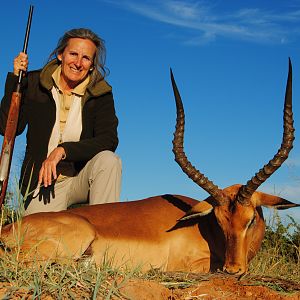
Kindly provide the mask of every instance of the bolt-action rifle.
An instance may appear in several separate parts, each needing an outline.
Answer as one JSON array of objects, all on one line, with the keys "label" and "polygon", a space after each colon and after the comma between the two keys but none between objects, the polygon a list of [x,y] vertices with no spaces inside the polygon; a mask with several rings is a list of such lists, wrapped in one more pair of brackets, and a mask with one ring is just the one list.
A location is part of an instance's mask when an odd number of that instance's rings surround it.
[{"label": "bolt-action rifle", "polygon": [[[20,107],[21,97],[21,86],[23,74],[22,70],[19,71],[18,82],[15,91],[12,93],[11,100],[4,136],[0,160],[0,208],[1,208],[5,198],[9,175],[14,145],[17,127]],[[22,52],[27,53],[27,49],[32,17],[33,11],[33,7],[34,6],[30,5],[26,31],[23,48]]]}]

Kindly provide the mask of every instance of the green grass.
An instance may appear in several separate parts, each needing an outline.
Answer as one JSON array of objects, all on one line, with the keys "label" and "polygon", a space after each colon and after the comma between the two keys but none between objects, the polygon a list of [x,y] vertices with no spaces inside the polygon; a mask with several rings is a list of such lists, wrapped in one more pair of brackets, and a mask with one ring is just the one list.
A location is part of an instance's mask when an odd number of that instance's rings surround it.
[{"label": "green grass", "polygon": [[21,294],[23,299],[30,295],[35,299],[39,299],[43,296],[50,296],[54,299],[100,299],[108,299],[117,298],[126,299],[126,297],[120,293],[119,289],[126,284],[127,281],[134,276],[137,271],[131,271],[120,268],[114,268],[111,263],[105,262],[98,267],[93,264],[83,260],[77,262],[71,261],[65,264],[60,264],[48,262],[41,264],[33,263],[29,265],[17,260],[14,254],[8,253],[0,258],[0,282],[12,284],[8,289],[4,298],[9,299]]}]

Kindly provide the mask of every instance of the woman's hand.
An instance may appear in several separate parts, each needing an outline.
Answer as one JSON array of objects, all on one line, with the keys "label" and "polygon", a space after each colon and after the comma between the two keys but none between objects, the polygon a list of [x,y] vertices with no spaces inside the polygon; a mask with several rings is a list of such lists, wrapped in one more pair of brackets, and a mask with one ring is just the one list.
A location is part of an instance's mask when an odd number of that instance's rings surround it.
[{"label": "woman's hand", "polygon": [[48,187],[47,186],[52,184],[52,179],[55,180],[57,179],[57,174],[56,167],[59,162],[63,159],[65,158],[65,151],[63,147],[57,147],[50,153],[48,157],[42,164],[42,166],[39,173],[39,179],[38,184],[42,184],[43,182],[44,187]]},{"label": "woman's hand", "polygon": [[14,58],[14,68],[13,72],[17,77],[19,74],[19,73],[21,70],[25,72],[27,71],[28,63],[28,55],[23,52],[20,52],[18,56]]}]

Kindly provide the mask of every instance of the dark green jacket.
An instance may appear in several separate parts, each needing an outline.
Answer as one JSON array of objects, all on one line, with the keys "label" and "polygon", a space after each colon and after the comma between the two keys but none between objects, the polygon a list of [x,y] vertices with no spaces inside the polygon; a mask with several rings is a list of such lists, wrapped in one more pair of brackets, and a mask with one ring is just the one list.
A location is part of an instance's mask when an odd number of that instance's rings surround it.
[{"label": "dark green jacket", "polygon": [[[32,178],[30,184],[30,191],[34,190],[37,185],[39,171],[42,163],[47,158],[48,144],[55,122],[56,112],[55,102],[52,96],[51,90],[53,86],[52,74],[57,66],[56,61],[51,61],[41,70],[28,72],[22,83],[22,99],[17,131],[18,135],[22,133],[27,125],[27,142],[24,160],[22,165],[20,181],[22,184],[21,189],[23,196],[29,182],[31,172],[33,169]],[[78,172],[81,170],[88,160],[98,153],[105,150],[115,151],[118,144],[117,128],[118,124],[118,120],[115,113],[114,102],[111,87],[103,80],[98,82],[93,86],[88,86],[82,100],[82,133],[78,142],[66,142],[60,145],[65,149],[66,155],[66,161],[73,161]],[[0,134],[4,134],[12,93],[16,86],[18,78],[13,73],[9,73],[7,77],[5,88],[5,94],[2,100],[0,110]]]}]

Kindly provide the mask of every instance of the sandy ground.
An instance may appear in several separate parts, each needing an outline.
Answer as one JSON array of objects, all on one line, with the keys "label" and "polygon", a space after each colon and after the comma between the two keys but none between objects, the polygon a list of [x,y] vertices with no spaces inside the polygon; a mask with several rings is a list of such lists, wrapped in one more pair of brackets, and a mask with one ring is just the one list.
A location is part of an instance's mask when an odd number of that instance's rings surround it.
[{"label": "sandy ground", "polygon": [[[183,300],[204,299],[208,300],[215,299],[224,299],[239,300],[248,299],[275,300],[279,299],[300,300],[300,284],[294,283],[287,281],[260,277],[246,278],[239,280],[235,278],[218,274],[212,274],[206,277],[199,278],[198,283],[195,283],[191,286],[183,288],[179,285],[176,289],[176,284],[172,287],[172,282],[164,283],[159,283],[152,281],[132,280],[120,291],[130,299],[135,300],[164,300]],[[274,289],[269,288],[266,285],[272,286]],[[282,291],[281,292],[275,291],[275,288]]]},{"label": "sandy ground", "polygon": [[[167,281],[158,282],[153,280],[132,279],[125,284],[120,290],[120,297],[114,297],[113,299],[151,300],[186,300],[203,299],[207,300],[216,299],[224,299],[239,300],[248,299],[275,300],[279,299],[300,300],[300,283],[291,282],[286,280],[270,278],[258,276],[247,276],[239,280],[233,277],[227,276],[223,274],[212,274],[206,275],[169,273]],[[0,283],[0,299],[33,299],[26,291],[21,289],[17,290],[11,285],[7,283]],[[40,299],[48,300],[53,299],[50,295],[44,294]],[[81,299],[80,294],[77,299]]]}]

